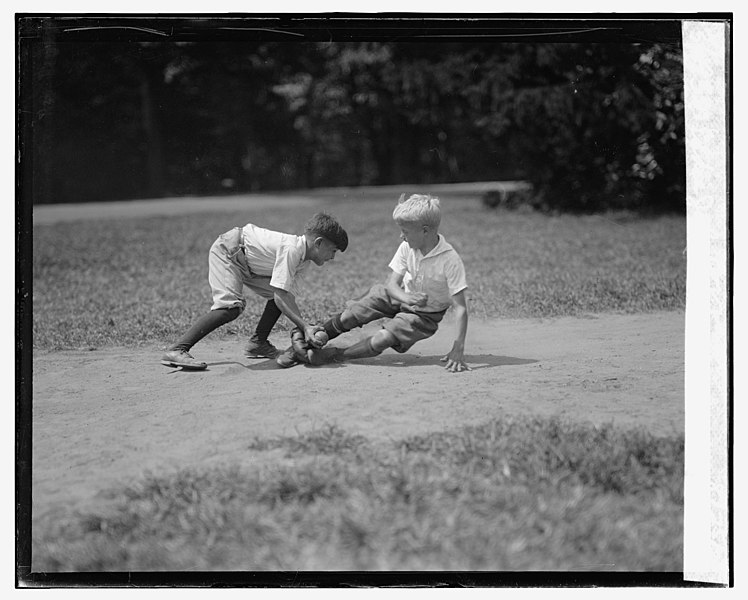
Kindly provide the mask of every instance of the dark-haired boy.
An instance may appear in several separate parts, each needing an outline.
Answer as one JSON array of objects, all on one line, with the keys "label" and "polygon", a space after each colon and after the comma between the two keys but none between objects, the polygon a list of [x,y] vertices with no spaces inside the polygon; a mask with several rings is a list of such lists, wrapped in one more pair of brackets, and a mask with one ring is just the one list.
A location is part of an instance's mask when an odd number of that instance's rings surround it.
[{"label": "dark-haired boy", "polygon": [[162,355],[161,363],[167,366],[199,370],[207,368],[207,364],[192,357],[188,352],[195,344],[217,328],[237,318],[246,306],[244,286],[267,300],[263,313],[244,353],[251,358],[274,358],[278,351],[268,340],[268,336],[281,315],[285,314],[304,335],[306,341],[313,347],[320,347],[313,334],[323,327],[307,324],[296,303],[297,283],[311,262],[319,266],[332,259],[337,251],[345,251],[349,242],[346,232],[333,217],[324,213],[316,213],[305,225],[304,234],[300,236],[273,231],[259,227],[251,223],[231,230],[218,237],[211,247],[209,255],[209,281],[212,290],[213,304],[210,311],[198,319],[182,337]]}]

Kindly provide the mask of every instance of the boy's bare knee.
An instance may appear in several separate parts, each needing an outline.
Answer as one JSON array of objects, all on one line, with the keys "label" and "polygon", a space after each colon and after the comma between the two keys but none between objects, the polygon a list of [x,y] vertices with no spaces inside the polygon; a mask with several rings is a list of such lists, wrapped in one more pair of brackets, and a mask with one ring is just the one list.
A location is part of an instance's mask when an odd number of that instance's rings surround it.
[{"label": "boy's bare knee", "polygon": [[398,339],[390,332],[384,329],[381,329],[371,337],[370,344],[372,349],[378,352],[381,352],[388,348],[394,346]]}]

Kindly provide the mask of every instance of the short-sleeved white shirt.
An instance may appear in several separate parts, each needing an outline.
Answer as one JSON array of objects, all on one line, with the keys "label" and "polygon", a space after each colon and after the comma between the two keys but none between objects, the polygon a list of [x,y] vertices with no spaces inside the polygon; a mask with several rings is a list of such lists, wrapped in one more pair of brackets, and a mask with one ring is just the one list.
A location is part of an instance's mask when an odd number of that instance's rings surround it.
[{"label": "short-sleeved white shirt", "polygon": [[424,256],[421,251],[411,249],[407,242],[402,241],[389,265],[394,272],[403,275],[403,286],[406,293],[422,292],[427,294],[428,298],[427,304],[418,311],[423,312],[439,312],[447,309],[452,304],[452,296],[467,288],[466,275],[464,265],[459,255],[440,233],[437,244],[429,253]]},{"label": "short-sleeved white shirt", "polygon": [[306,254],[306,245],[304,236],[300,236],[273,231],[258,227],[250,223],[244,226],[242,232],[242,240],[248,265],[253,273],[257,275],[271,277],[270,285],[296,294],[298,291],[297,282],[309,265],[309,261],[304,261]]}]

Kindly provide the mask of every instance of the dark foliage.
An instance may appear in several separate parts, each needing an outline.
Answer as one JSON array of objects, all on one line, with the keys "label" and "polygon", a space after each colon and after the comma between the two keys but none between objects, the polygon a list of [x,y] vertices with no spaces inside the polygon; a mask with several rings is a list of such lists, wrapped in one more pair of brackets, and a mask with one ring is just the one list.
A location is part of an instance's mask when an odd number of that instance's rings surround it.
[{"label": "dark foliage", "polygon": [[542,43],[353,41],[349,42],[207,41],[62,41],[54,20],[40,20],[39,33],[22,44],[21,97],[27,121],[22,131],[30,175],[29,196],[34,203],[70,202],[318,187],[520,179],[532,182],[537,194],[521,202],[552,210],[619,209],[685,211],[685,159],[681,48],[670,43]]}]

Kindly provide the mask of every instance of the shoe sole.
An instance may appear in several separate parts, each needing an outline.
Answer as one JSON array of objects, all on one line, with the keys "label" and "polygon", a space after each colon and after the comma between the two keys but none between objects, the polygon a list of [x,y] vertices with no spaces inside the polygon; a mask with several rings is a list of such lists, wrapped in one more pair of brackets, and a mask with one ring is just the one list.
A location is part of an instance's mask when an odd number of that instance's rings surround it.
[{"label": "shoe sole", "polygon": [[[296,356],[290,356],[285,353],[281,353],[281,354],[275,361],[278,366],[282,368],[289,368],[303,363]],[[282,359],[282,361],[278,359]]]},{"label": "shoe sole", "polygon": [[270,359],[278,357],[278,353],[275,353],[271,355],[269,354],[263,354],[245,353],[245,357],[251,359]]},{"label": "shoe sole", "polygon": [[307,357],[310,365],[315,366],[323,366],[332,363],[333,361],[326,358],[327,357],[323,358],[313,350],[307,350]]},{"label": "shoe sole", "polygon": [[309,364],[316,367],[319,366],[324,366],[339,363],[339,361],[336,354],[328,355],[324,354],[324,350],[317,350],[311,349],[307,351],[307,356]]},{"label": "shoe sole", "polygon": [[296,361],[289,363],[281,363],[276,361],[276,363],[279,367],[284,368],[290,368],[297,365],[301,364],[301,362],[300,361]]},{"label": "shoe sole", "polygon": [[163,365],[174,368],[179,368],[185,370],[203,370],[207,369],[207,364],[196,365],[192,364],[177,363],[172,361],[168,361],[162,360],[161,363]]}]

